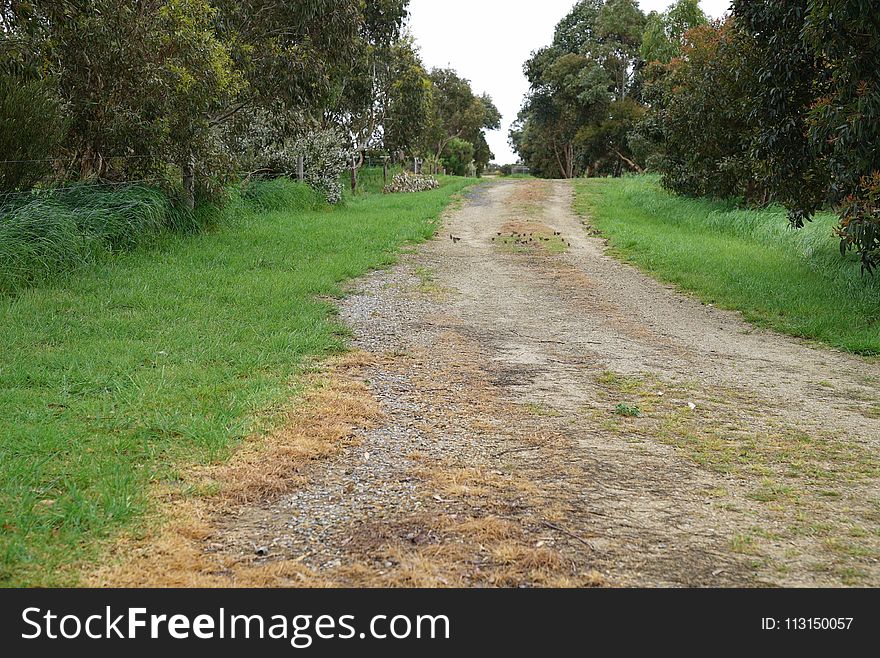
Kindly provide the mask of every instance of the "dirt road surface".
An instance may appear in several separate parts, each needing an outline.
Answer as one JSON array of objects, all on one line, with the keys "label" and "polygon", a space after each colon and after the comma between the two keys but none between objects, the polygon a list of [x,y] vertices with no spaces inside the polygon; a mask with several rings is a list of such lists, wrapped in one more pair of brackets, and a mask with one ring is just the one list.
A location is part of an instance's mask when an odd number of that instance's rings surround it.
[{"label": "dirt road surface", "polygon": [[[335,418],[346,427],[337,446],[291,467],[297,473],[280,488],[201,513],[202,531],[190,535],[189,562],[176,570],[201,570],[210,584],[385,586],[813,586],[880,585],[880,461],[879,365],[752,327],[733,313],[709,307],[612,259],[585,219],[574,214],[569,183],[526,180],[481,184],[447,217],[438,238],[405,257],[397,267],[358,280],[340,309],[360,356],[343,374],[376,410],[373,420]],[[160,573],[169,574],[169,551],[147,551]],[[177,583],[207,582],[177,573]],[[119,571],[95,582],[119,583]]]}]

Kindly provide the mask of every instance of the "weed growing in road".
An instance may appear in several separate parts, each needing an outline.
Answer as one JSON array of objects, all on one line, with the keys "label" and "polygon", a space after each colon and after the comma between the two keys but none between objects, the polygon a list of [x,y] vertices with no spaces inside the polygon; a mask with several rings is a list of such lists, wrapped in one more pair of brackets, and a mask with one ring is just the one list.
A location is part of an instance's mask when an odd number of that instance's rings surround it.
[{"label": "weed growing in road", "polygon": [[622,403],[615,406],[615,414],[625,417],[634,418],[638,418],[642,416],[642,411],[636,406]]}]

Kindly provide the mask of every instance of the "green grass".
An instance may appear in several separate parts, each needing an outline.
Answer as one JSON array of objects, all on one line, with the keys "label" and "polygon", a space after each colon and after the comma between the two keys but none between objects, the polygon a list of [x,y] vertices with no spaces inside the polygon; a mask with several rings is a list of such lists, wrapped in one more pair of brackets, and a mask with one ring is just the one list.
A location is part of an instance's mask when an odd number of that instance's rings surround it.
[{"label": "green grass", "polygon": [[584,180],[576,182],[576,206],[609,241],[613,253],[658,278],[697,294],[703,301],[742,312],[747,321],[793,335],[818,341],[844,350],[865,355],[880,355],[880,277],[862,277],[856,258],[842,258],[832,231],[836,221],[831,214],[821,214],[801,232],[790,229],[783,209],[745,210],[732,203],[677,197],[663,191],[653,176],[617,179]]},{"label": "green grass", "polygon": [[[176,484],[181,466],[223,460],[243,437],[270,426],[275,411],[296,393],[300,374],[310,358],[344,349],[345,333],[328,298],[341,295],[340,282],[393,262],[402,246],[432,237],[438,216],[455,194],[473,181],[446,178],[441,189],[416,195],[359,195],[337,209],[301,210],[311,196],[293,183],[276,183],[263,194],[249,193],[228,205],[214,231],[188,236],[167,233],[159,243],[100,261],[71,277],[0,299],[0,586],[76,584],[76,565],[100,556],[101,542],[125,527],[135,527],[149,507],[147,492],[151,482]],[[281,208],[293,202],[295,212]]]}]

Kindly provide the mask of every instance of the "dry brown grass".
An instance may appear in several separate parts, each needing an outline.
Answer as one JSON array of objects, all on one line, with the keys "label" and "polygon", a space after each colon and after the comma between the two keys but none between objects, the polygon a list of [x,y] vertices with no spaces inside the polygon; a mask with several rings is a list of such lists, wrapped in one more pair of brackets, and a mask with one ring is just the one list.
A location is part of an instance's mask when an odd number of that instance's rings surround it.
[{"label": "dry brown grass", "polygon": [[[354,353],[336,360],[321,374],[313,377],[305,394],[289,410],[278,430],[246,441],[227,464],[193,468],[183,476],[187,487],[172,489],[155,489],[152,494],[157,512],[151,530],[140,536],[124,536],[114,546],[111,559],[96,571],[85,575],[84,582],[87,586],[122,587],[324,586],[330,585],[295,560],[255,564],[234,561],[227,556],[213,555],[205,550],[206,541],[211,537],[218,519],[237,506],[278,496],[303,482],[302,470],[312,461],[335,454],[355,440],[354,429],[371,427],[381,416],[378,405],[358,374],[370,361],[369,355]],[[211,496],[192,495],[199,491],[211,491]]]},{"label": "dry brown grass", "polygon": [[550,185],[547,181],[537,180],[530,180],[517,185],[515,190],[511,194],[510,198],[513,203],[522,206],[527,206],[541,204],[547,201],[551,190]]},{"label": "dry brown grass", "polygon": [[511,496],[525,494],[537,494],[537,489],[533,483],[524,479],[479,467],[463,467],[444,461],[426,461],[423,466],[414,470],[414,474],[429,485],[440,497],[483,497],[496,496],[500,493],[506,493]]}]

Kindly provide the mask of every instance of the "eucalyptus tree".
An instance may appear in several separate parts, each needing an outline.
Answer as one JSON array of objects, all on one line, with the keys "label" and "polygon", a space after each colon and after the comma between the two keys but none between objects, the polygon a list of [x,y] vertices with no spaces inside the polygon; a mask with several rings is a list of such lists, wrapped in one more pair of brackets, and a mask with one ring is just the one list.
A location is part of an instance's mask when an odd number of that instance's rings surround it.
[{"label": "eucalyptus tree", "polygon": [[603,171],[619,173],[623,166],[640,169],[633,157],[625,135],[642,112],[630,95],[645,17],[633,0],[581,0],[557,26],[552,44],[534,53],[524,66],[530,89],[511,135],[511,142],[524,160],[540,175],[568,178],[583,174],[589,175]]},{"label": "eucalyptus tree", "polygon": [[[472,146],[478,173],[488,162],[492,156],[485,139],[485,131],[500,128],[501,116],[490,96],[486,94],[479,95],[475,93],[469,81],[463,78],[454,69],[438,68],[431,71],[429,75],[433,92],[433,110],[430,126],[428,130],[435,158],[450,160],[454,157],[448,153],[449,146],[457,140],[464,141]],[[455,150],[454,158],[457,162],[461,156],[462,150],[460,143]]]}]

